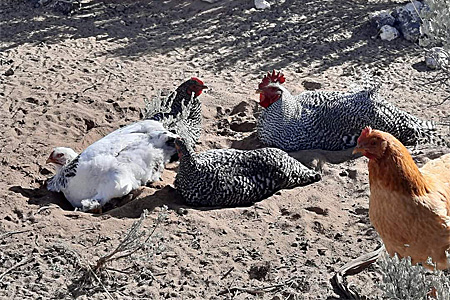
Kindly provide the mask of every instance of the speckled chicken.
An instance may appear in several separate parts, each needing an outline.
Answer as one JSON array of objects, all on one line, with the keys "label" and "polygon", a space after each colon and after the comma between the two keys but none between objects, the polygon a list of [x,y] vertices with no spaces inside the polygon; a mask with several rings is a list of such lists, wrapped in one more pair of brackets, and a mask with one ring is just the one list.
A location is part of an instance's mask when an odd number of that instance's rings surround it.
[{"label": "speckled chicken", "polygon": [[258,121],[257,130],[258,136],[261,142],[268,146],[274,146],[287,151],[295,151],[307,149],[342,150],[354,147],[361,128],[372,126],[391,133],[399,139],[404,145],[414,145],[424,142],[441,144],[445,142],[434,132],[436,130],[434,122],[422,120],[400,109],[381,98],[376,88],[367,88],[360,91],[351,93],[319,91],[308,91],[294,96],[282,85],[285,81],[284,75],[273,71],[264,77],[257,90],[260,94],[260,105],[265,108]]},{"label": "speckled chicken", "polygon": [[180,159],[179,170],[174,183],[175,187],[188,204],[198,206],[232,206],[247,205],[265,199],[281,189],[293,188],[310,184],[321,180],[321,175],[309,169],[280,149],[272,148],[265,148],[246,151],[234,149],[221,149],[211,150],[196,154],[182,139],[176,139],[175,143]]},{"label": "speckled chicken", "polygon": [[165,99],[156,99],[156,101],[152,103],[148,103],[144,119],[148,119],[163,122],[167,129],[175,133],[177,132],[177,122],[183,122],[184,127],[188,127],[190,130],[184,133],[188,136],[184,136],[193,145],[200,139],[202,123],[201,108],[201,103],[198,97],[202,94],[203,89],[207,88],[200,79],[193,77],[183,83]]}]

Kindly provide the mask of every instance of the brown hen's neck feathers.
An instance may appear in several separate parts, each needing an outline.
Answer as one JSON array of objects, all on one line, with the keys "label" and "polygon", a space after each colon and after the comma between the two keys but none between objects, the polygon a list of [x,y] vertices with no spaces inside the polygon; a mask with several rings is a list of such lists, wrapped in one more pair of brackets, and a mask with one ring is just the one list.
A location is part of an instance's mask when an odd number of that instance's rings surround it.
[{"label": "brown hen's neck feathers", "polygon": [[413,196],[422,196],[428,193],[431,189],[430,183],[426,179],[419,170],[408,151],[399,141],[390,139],[383,156],[380,158],[369,160],[369,178],[371,186],[379,184],[390,190],[407,194]]}]

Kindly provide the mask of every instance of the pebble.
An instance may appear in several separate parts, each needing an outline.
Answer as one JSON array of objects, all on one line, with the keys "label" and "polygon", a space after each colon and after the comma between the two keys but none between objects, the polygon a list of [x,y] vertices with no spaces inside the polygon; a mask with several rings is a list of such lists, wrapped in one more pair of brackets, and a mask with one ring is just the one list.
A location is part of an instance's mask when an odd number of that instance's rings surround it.
[{"label": "pebble", "polygon": [[399,37],[400,35],[399,31],[396,28],[389,25],[383,25],[380,29],[380,33],[379,35],[382,40],[392,41],[393,40]]},{"label": "pebble", "polygon": [[263,0],[255,0],[254,3],[256,8],[259,9],[266,9],[270,8],[270,4],[267,1]]},{"label": "pebble", "polygon": [[425,62],[428,68],[433,69],[433,70],[440,69],[443,67],[448,67],[450,63],[450,57],[449,53],[442,48],[440,47],[433,47],[425,53]]}]

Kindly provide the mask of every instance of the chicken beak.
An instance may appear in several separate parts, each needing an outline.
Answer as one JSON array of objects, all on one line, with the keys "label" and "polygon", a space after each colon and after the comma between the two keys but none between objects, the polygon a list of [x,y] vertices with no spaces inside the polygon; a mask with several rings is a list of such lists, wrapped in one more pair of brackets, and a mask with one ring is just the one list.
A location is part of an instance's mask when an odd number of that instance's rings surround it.
[{"label": "chicken beak", "polygon": [[200,89],[208,89],[208,87],[204,85],[199,86],[202,88]]},{"label": "chicken beak", "polygon": [[257,94],[261,94],[263,91],[260,89],[258,89],[254,92]]},{"label": "chicken beak", "polygon": [[364,154],[365,151],[364,148],[363,148],[359,145],[357,145],[352,152],[353,156],[354,155],[358,153]]},{"label": "chicken beak", "polygon": [[46,160],[46,164],[53,163],[54,163],[54,160],[50,157]]}]

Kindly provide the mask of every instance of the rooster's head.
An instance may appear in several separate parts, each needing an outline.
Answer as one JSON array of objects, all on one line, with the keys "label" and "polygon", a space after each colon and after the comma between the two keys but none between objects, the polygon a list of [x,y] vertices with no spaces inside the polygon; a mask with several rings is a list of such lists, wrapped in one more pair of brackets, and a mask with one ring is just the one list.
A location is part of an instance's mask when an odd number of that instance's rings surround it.
[{"label": "rooster's head", "polygon": [[274,69],[271,74],[269,71],[268,74],[264,76],[261,83],[260,83],[256,92],[260,94],[260,105],[265,108],[269,107],[272,103],[276,102],[281,96],[281,91],[279,86],[285,82],[285,76],[280,72],[276,73]]}]

